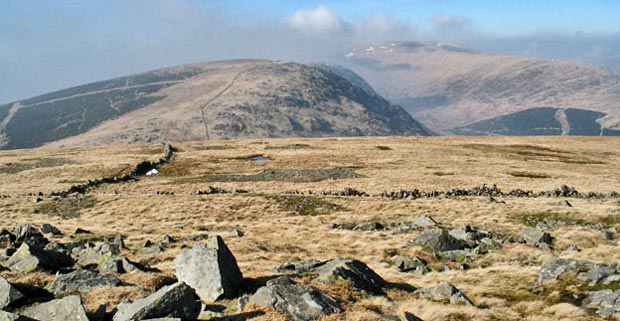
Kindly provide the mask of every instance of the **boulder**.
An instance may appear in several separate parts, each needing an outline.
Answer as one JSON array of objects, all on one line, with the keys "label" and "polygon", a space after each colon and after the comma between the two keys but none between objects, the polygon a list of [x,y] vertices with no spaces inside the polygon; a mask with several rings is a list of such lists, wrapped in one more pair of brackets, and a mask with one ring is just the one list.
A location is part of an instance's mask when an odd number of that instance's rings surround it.
[{"label": "boulder", "polygon": [[316,283],[329,284],[341,281],[350,282],[351,286],[359,290],[375,295],[385,295],[383,289],[389,287],[388,283],[364,263],[356,259],[344,258],[331,260],[313,269],[319,276],[311,282]]},{"label": "boulder", "polygon": [[71,296],[67,296],[61,299],[58,299],[43,303],[27,309],[21,314],[23,315],[37,320],[48,321],[89,321],[83,306],[79,295],[73,295]]},{"label": "boulder", "polygon": [[49,291],[56,295],[61,295],[69,293],[86,292],[100,288],[108,288],[116,286],[120,283],[119,279],[114,276],[108,275],[101,275],[95,272],[88,270],[81,270],[83,269],[60,275],[49,285]]},{"label": "boulder", "polygon": [[295,273],[295,274],[308,272],[320,265],[324,263],[315,259],[309,258],[311,259],[306,259],[294,262],[286,262],[280,265],[276,270],[277,273]]},{"label": "boulder", "polygon": [[131,304],[118,309],[118,312],[113,316],[113,321],[126,321],[141,320],[161,318],[178,318],[182,320],[195,320],[200,312],[201,304],[196,300],[194,290],[181,281],[177,283],[163,287],[156,292]]},{"label": "boulder", "polygon": [[21,224],[15,228],[16,243],[25,243],[29,245],[38,249],[43,249],[49,242],[39,230],[28,224]]},{"label": "boulder", "polygon": [[0,310],[0,320],[5,321],[37,321],[37,320],[23,316],[16,314]]},{"label": "boulder", "polygon": [[419,217],[412,223],[413,226],[418,227],[428,227],[437,226],[437,222],[431,217],[426,215],[423,215]]},{"label": "boulder", "polygon": [[16,236],[12,233],[5,229],[0,230],[0,248],[9,248],[13,246],[16,240]]},{"label": "boulder", "polygon": [[4,278],[0,276],[0,309],[3,309],[9,306],[15,302],[23,298],[25,296],[14,287]]},{"label": "boulder", "polygon": [[583,300],[582,305],[583,308],[596,310],[598,315],[604,318],[610,317],[614,314],[620,313],[620,290],[616,290],[604,289],[606,290],[593,291],[587,292],[587,297]]},{"label": "boulder", "polygon": [[419,292],[420,298],[426,298],[435,301],[445,301],[451,304],[464,304],[468,306],[474,306],[473,302],[468,298],[458,289],[451,284],[447,282],[440,282],[440,284],[433,288],[422,289],[416,290],[415,294]]},{"label": "boulder", "polygon": [[541,230],[534,228],[529,228],[529,227],[522,230],[519,240],[524,243],[531,244],[539,244],[543,243],[551,245],[553,239],[550,234]]},{"label": "boulder", "polygon": [[45,250],[30,245],[24,242],[20,247],[4,264],[8,268],[12,271],[27,273],[31,272],[39,268],[55,270],[62,267],[68,267],[74,264],[70,257],[59,251]]},{"label": "boulder", "polygon": [[546,257],[543,261],[538,277],[537,284],[541,285],[545,285],[551,281],[555,280],[560,276],[565,273],[579,269],[586,269],[593,264],[586,261],[581,261],[573,259],[561,259],[553,257]]},{"label": "boulder", "polygon": [[431,271],[427,266],[427,262],[417,257],[412,258],[406,257],[398,257],[395,263],[395,267],[396,266],[400,272],[413,272],[419,274],[425,274]]},{"label": "boulder", "polygon": [[226,245],[220,236],[214,236],[206,243],[198,243],[192,248],[180,254],[175,258],[174,262],[176,270],[176,275],[179,280],[185,282],[194,289],[200,298],[206,302],[212,302],[222,298],[232,298],[238,295],[243,279],[235,258]]},{"label": "boulder", "polygon": [[44,224],[43,223],[39,229],[39,232],[43,234],[61,235],[62,233],[59,229],[52,225],[47,223]]},{"label": "boulder", "polygon": [[341,308],[333,298],[319,290],[308,286],[296,284],[287,277],[280,277],[276,279],[268,281],[266,286],[259,288],[254,295],[250,297],[248,302],[262,307],[271,309],[290,318],[294,321],[308,321],[317,320],[328,315],[342,312]]},{"label": "boulder", "polygon": [[467,247],[467,243],[454,237],[447,231],[443,229],[439,228],[429,228],[431,229],[426,229],[416,238],[412,240],[412,243],[418,244],[426,247],[431,249],[436,252],[439,252],[465,249]]}]

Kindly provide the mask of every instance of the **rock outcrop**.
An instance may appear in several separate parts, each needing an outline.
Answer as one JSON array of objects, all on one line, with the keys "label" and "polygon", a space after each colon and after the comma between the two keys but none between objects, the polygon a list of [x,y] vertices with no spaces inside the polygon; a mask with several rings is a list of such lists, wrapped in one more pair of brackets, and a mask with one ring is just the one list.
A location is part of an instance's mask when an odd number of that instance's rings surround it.
[{"label": "rock outcrop", "polygon": [[311,287],[295,283],[287,277],[280,277],[276,279],[268,281],[266,286],[259,288],[255,294],[250,297],[248,302],[262,307],[271,309],[289,317],[294,321],[310,321],[317,320],[325,316],[336,313],[340,313],[342,310],[334,299],[321,291]]}]

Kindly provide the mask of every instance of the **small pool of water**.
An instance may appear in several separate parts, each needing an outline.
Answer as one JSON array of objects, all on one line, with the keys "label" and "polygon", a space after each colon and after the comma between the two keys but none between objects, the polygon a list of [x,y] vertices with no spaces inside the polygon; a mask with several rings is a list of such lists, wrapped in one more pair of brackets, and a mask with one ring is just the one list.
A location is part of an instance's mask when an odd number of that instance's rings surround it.
[{"label": "small pool of water", "polygon": [[251,157],[250,160],[253,161],[267,161],[272,160],[268,157],[260,156],[254,156],[256,157]]}]

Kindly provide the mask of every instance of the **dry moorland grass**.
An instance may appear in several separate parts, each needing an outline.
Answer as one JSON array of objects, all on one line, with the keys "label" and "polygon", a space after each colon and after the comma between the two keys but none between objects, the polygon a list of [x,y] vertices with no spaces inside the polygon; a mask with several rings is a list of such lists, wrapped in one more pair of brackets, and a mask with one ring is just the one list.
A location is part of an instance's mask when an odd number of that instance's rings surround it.
[{"label": "dry moorland grass", "polygon": [[[591,199],[569,199],[573,207],[562,206],[557,198],[500,198],[506,204],[490,202],[484,197],[439,198],[391,200],[379,197],[343,197],[317,195],[323,191],[340,191],[350,187],[372,194],[403,189],[440,190],[496,184],[504,190],[516,189],[550,190],[565,184],[584,192],[620,192],[620,140],[613,138],[544,137],[522,138],[461,138],[449,137],[413,138],[380,137],[252,140],[179,144],[172,162],[160,168],[160,175],[141,178],[135,182],[101,186],[87,194],[89,206],[68,207],[71,215],[40,211],[60,201],[44,195],[38,203],[28,194],[66,189],[74,183],[122,172],[143,159],[156,160],[164,150],[161,146],[112,146],[60,149],[43,149],[0,152],[0,219],[0,227],[10,228],[20,223],[51,223],[68,235],[78,227],[92,231],[94,240],[118,234],[126,235],[129,248],[138,249],[144,240],[158,241],[165,233],[178,240],[197,234],[222,235],[236,257],[245,277],[262,277],[274,274],[273,269],[283,262],[307,258],[326,260],[339,257],[354,257],[365,262],[389,282],[410,284],[415,287],[430,287],[447,280],[469,296],[478,307],[453,306],[416,298],[412,293],[396,289],[388,291],[388,297],[363,297],[356,302],[346,302],[347,312],[324,320],[379,320],[381,315],[409,311],[427,320],[597,320],[595,316],[575,306],[535,293],[532,289],[543,258],[550,255],[604,262],[619,262],[617,240],[605,240],[599,231],[583,225],[558,226],[547,230],[555,237],[555,250],[547,252],[532,246],[510,243],[477,259],[470,270],[455,270],[418,275],[399,272],[393,264],[397,255],[421,256],[438,265],[429,250],[409,242],[419,231],[397,234],[391,231],[371,232],[330,229],[329,223],[372,221],[384,223],[411,222],[424,213],[446,226],[456,227],[466,224],[507,236],[516,236],[525,225],[523,217],[542,214],[577,219],[584,223],[606,222],[613,226],[620,224],[620,200],[613,198]],[[148,259],[162,272],[153,276],[125,276],[125,286],[109,291],[97,291],[84,298],[89,308],[106,301],[113,303],[142,296],[149,290],[144,286],[174,273],[172,259],[193,241],[180,241],[160,254],[143,254],[132,249],[125,252],[133,260]],[[357,175],[353,178],[307,182],[268,181],[202,182],[200,178],[215,175],[253,175],[272,169],[325,170],[339,167],[353,167]],[[3,172],[1,168],[35,159],[69,159],[49,167],[31,168],[16,172]],[[306,201],[310,211],[298,210],[285,193],[292,190],[313,192]],[[243,189],[250,192],[194,196],[195,191],[208,189],[210,185],[228,190]],[[276,316],[270,312],[253,313],[251,320],[275,320]],[[325,288],[341,299],[349,295],[337,288]],[[229,232],[234,228],[242,230],[246,236],[236,237]],[[580,252],[565,251],[571,243],[584,250]],[[25,277],[2,271],[11,281]],[[271,160],[252,161],[248,157],[261,155]],[[38,278],[44,283],[52,278],[46,276]],[[304,143],[304,148],[285,147]],[[513,173],[533,173],[537,175],[517,175]],[[312,209],[315,202],[323,207]]]}]

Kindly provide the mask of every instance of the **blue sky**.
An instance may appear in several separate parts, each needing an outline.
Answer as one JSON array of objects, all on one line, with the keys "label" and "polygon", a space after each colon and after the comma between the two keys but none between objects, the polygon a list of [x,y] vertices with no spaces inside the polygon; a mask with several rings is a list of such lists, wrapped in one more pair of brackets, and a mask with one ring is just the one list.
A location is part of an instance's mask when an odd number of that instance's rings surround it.
[{"label": "blue sky", "polygon": [[0,0],[0,104],[80,84],[173,65],[219,59],[244,58],[265,58],[305,62],[329,60],[340,55],[348,44],[362,41],[413,40],[451,42],[483,50],[580,60],[595,63],[620,57],[620,1],[586,0],[391,0],[379,1],[367,0],[295,1],[273,0],[253,1],[247,0]]}]

